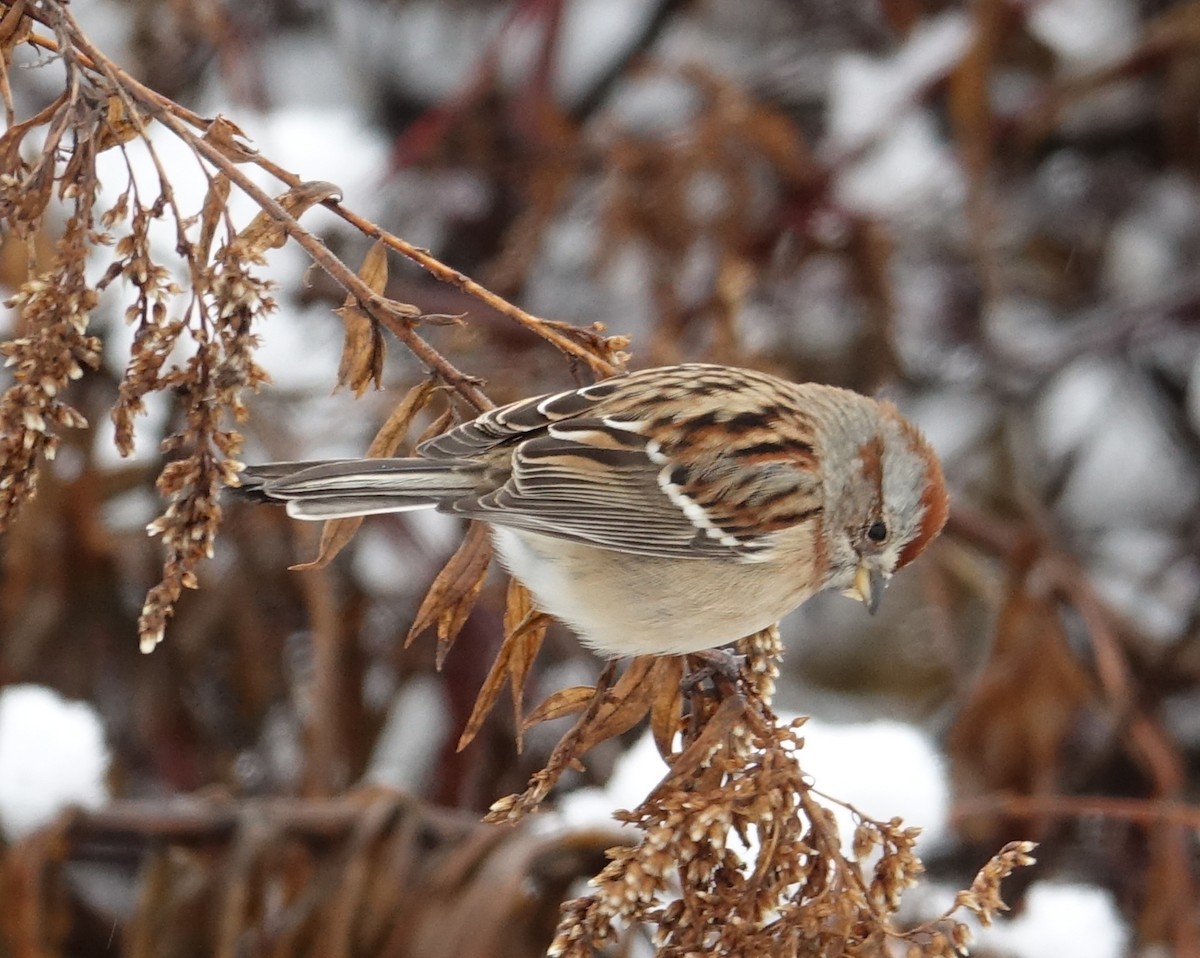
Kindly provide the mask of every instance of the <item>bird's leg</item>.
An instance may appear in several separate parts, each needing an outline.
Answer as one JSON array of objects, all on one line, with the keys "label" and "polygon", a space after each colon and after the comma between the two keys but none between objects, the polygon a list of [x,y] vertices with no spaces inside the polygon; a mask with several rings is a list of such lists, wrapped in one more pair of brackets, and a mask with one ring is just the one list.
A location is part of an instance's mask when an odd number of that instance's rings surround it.
[{"label": "bird's leg", "polygon": [[684,694],[691,694],[707,681],[712,680],[714,685],[722,684],[733,690],[737,689],[742,681],[742,669],[747,657],[722,648],[712,648],[689,654],[688,658],[693,661],[698,660],[702,663],[699,668],[685,673],[681,683]]}]

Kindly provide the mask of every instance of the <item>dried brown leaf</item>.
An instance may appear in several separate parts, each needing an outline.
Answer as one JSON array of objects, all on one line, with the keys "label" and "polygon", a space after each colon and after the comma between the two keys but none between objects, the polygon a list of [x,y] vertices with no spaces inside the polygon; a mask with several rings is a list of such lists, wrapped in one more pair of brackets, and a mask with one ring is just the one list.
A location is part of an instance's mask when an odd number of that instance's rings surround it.
[{"label": "dried brown leaf", "polygon": [[460,737],[457,748],[461,751],[472,741],[495,704],[507,676],[510,680],[515,716],[515,724],[518,730],[517,747],[521,749],[523,698],[524,683],[533,660],[541,646],[548,623],[546,616],[534,607],[528,592],[515,580],[510,580],[505,619],[505,639],[477,696],[470,716]]},{"label": "dried brown leaf", "polygon": [[[380,295],[384,293],[388,278],[387,246],[380,239],[374,243],[365,256],[357,274],[371,290]],[[352,298],[347,298],[349,303]]]},{"label": "dried brown leaf", "polygon": [[[361,396],[373,381],[377,389],[382,387],[383,364],[386,357],[386,346],[379,325],[362,307],[354,295],[348,295],[342,307],[336,311],[342,319],[344,326],[344,343],[338,371],[337,385],[352,388],[357,396]],[[387,247],[378,240],[369,250],[357,274],[374,293],[382,294],[386,286],[388,276]]]},{"label": "dried brown leaf", "polygon": [[519,752],[522,747],[522,720],[524,708],[524,688],[528,673],[544,640],[550,619],[535,607],[530,592],[514,578],[510,578],[506,601],[506,609],[504,619],[505,645],[512,645],[509,670],[511,693],[514,710],[514,725],[517,730],[517,746]]},{"label": "dried brown leaf", "polygon": [[553,788],[565,770],[578,763],[578,758],[585,750],[580,747],[580,741],[587,729],[599,714],[610,694],[610,685],[617,666],[617,660],[610,660],[602,671],[584,713],[556,745],[544,768],[533,776],[529,785],[523,793],[508,796],[493,803],[484,820],[491,823],[514,822],[538,807]]},{"label": "dried brown leaf", "polygon": [[317,555],[314,559],[289,566],[290,571],[308,571],[322,568],[329,564],[346,546],[358,530],[363,520],[362,515],[329,520],[323,524]]},{"label": "dried brown leaf", "polygon": [[694,782],[701,767],[729,736],[737,723],[747,715],[746,701],[741,695],[731,695],[722,700],[716,711],[704,725],[701,731],[670,763],[670,772],[647,798],[646,803],[651,803],[670,790],[690,781]]},{"label": "dried brown leaf", "polygon": [[27,223],[33,223],[40,220],[51,198],[54,181],[54,164],[44,159],[26,181],[19,203],[20,208],[16,218]]},{"label": "dried brown leaf", "polygon": [[342,319],[344,327],[343,349],[338,369],[336,389],[347,385],[359,398],[373,382],[376,389],[382,388],[383,365],[386,357],[386,345],[377,323],[367,312],[357,305],[351,303],[334,310]]},{"label": "dried brown leaf", "polygon": [[502,645],[490,670],[476,697],[471,714],[466,723],[456,746],[456,751],[461,751],[473,741],[486,718],[494,706],[508,674],[512,645],[506,640]]},{"label": "dried brown leaf", "polygon": [[448,406],[444,411],[433,420],[419,436],[416,444],[418,447],[424,442],[444,433],[455,421],[453,408]]},{"label": "dried brown leaf", "polygon": [[234,163],[249,161],[258,155],[258,151],[252,148],[245,142],[246,134],[235,124],[223,115],[218,114],[205,131],[202,139],[213,146]]},{"label": "dried brown leaf", "polygon": [[[426,380],[411,389],[392,413],[373,439],[367,451],[367,458],[385,458],[393,455],[406,434],[414,417],[428,402],[437,389],[436,384],[430,380]],[[303,571],[325,567],[345,546],[361,526],[364,517],[354,516],[330,520],[324,524],[317,557],[310,561],[292,566],[292,571]]]},{"label": "dried brown leaf", "polygon": [[[287,223],[276,218],[264,209],[239,233],[237,238],[240,244],[251,253],[262,253],[269,249],[282,247],[287,240]],[[322,181],[311,181],[300,184],[275,199],[290,217],[296,219],[312,206],[341,195],[340,188],[334,184]]]},{"label": "dried brown leaf", "polygon": [[[1091,709],[1098,708],[1098,697],[1092,677],[1071,647],[1055,598],[1030,585],[1039,557],[1035,546],[1017,552],[1009,572],[1008,591],[997,618],[989,661],[961,709],[946,739],[957,798],[1005,791],[1020,794],[1058,793],[1067,771],[1068,744],[1075,740]],[[963,833],[980,842],[995,841],[1008,830],[1008,823],[991,815],[974,816],[959,824]],[[1051,820],[1028,822],[1035,836],[1052,826]]]},{"label": "dried brown leaf", "polygon": [[422,326],[465,326],[466,313],[460,314],[419,314],[419,321]]},{"label": "dried brown leaf", "polygon": [[549,696],[526,717],[523,723],[523,731],[541,723],[577,714],[585,709],[597,690],[592,686],[573,686],[556,691]]},{"label": "dried brown leaf", "polygon": [[662,657],[655,666],[654,673],[649,680],[652,685],[652,697],[650,707],[650,727],[659,753],[666,761],[670,758],[675,737],[681,728],[683,695],[682,686],[684,659],[679,656]]},{"label": "dried brown leaf", "polygon": [[[544,769],[536,774],[525,792],[494,804],[486,820],[495,822],[515,820],[538,806],[568,767],[579,767],[581,758],[596,745],[628,730],[645,716],[651,707],[657,683],[675,675],[679,663],[671,661],[674,657],[640,656],[632,659],[615,685],[609,685],[617,662],[610,662],[593,689],[583,688],[567,689],[553,695],[537,709],[526,725],[541,721],[582,710],[583,714],[558,743]],[[505,673],[495,666],[484,687],[493,701]],[[744,712],[745,700],[738,697],[737,715]],[[482,690],[479,699],[485,698]]]},{"label": "dried brown leaf", "polygon": [[639,656],[632,659],[623,674],[605,697],[593,720],[589,722],[579,738],[575,758],[579,757],[601,742],[625,732],[644,717],[650,709],[654,691],[653,681],[661,658],[656,656]]},{"label": "dried brown leaf", "polygon": [[492,554],[490,539],[483,523],[471,522],[460,547],[438,574],[423,600],[406,640],[406,646],[427,629],[436,624],[438,635],[437,667],[440,669],[448,652],[474,605],[482,586]]},{"label": "dried brown leaf", "polygon": [[225,174],[219,172],[210,182],[201,211],[200,235],[196,247],[196,255],[201,258],[207,258],[219,222],[226,209],[232,183]]},{"label": "dried brown leaf", "polygon": [[366,456],[373,458],[386,458],[395,454],[408,431],[414,418],[429,402],[439,389],[434,380],[424,380],[409,390],[370,443]]},{"label": "dried brown leaf", "polygon": [[125,99],[117,93],[111,93],[105,102],[104,119],[96,139],[96,150],[100,152],[129,141],[139,136],[144,128],[143,120],[135,113],[131,113]]},{"label": "dried brown leaf", "polygon": [[32,129],[45,125],[67,101],[65,93],[60,95],[34,115],[22,121],[11,124],[0,136],[0,160],[3,164],[3,170],[10,171],[16,169],[20,160],[20,144],[24,136]]}]

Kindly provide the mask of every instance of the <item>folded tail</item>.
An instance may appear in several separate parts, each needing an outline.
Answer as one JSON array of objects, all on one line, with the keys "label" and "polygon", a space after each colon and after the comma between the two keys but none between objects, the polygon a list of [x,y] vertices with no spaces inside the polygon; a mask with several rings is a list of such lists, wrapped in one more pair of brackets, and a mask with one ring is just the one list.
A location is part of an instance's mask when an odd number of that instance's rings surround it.
[{"label": "folded tail", "polygon": [[464,461],[433,462],[417,458],[402,459],[357,459],[272,463],[247,467],[240,475],[241,485],[234,490],[238,495],[261,501],[284,501],[288,514],[299,519],[316,520],[404,511],[429,507],[470,494],[476,490],[482,476],[482,467],[475,463]]}]

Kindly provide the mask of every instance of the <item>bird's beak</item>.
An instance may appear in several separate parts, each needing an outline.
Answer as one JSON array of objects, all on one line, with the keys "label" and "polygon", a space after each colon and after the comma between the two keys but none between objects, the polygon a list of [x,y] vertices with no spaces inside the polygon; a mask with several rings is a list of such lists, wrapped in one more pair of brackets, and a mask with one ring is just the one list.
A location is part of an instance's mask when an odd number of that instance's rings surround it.
[{"label": "bird's beak", "polygon": [[842,593],[847,596],[862,602],[870,614],[875,614],[885,586],[885,581],[881,572],[870,568],[864,563],[860,563],[857,568],[853,586]]}]

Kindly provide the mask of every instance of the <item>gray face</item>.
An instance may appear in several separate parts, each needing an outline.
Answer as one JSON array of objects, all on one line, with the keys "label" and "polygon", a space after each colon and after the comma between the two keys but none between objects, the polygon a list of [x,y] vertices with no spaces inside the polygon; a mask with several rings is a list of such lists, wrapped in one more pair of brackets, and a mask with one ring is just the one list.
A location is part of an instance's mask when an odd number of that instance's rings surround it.
[{"label": "gray face", "polygon": [[827,438],[824,461],[832,467],[826,469],[824,526],[831,568],[825,587],[844,591],[853,588],[860,564],[886,581],[904,561],[905,548],[923,534],[926,506],[923,501],[930,483],[929,453],[918,433],[889,410],[879,416],[880,407],[871,402],[870,407],[841,424],[841,428]]}]

